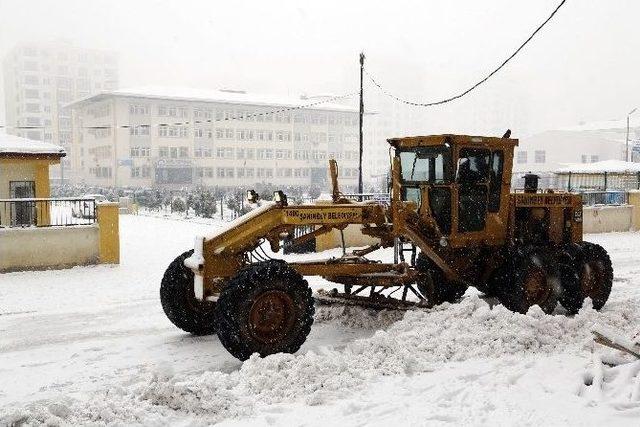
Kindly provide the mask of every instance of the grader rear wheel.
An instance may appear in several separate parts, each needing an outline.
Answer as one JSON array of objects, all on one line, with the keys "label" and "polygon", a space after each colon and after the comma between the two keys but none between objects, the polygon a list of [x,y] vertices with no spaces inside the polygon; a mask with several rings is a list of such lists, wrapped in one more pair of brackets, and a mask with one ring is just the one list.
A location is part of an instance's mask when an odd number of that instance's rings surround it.
[{"label": "grader rear wheel", "polygon": [[526,314],[530,307],[537,305],[547,314],[552,313],[557,304],[557,296],[558,292],[554,284],[555,272],[551,265],[552,264],[544,252],[530,248],[523,248],[513,254],[505,271],[510,272],[506,280],[502,281],[497,291],[498,300],[509,310]]},{"label": "grader rear wheel", "polygon": [[194,273],[184,265],[184,260],[194,254],[192,249],[177,257],[168,267],[163,276],[160,289],[160,298],[163,309],[168,319],[178,328],[195,335],[206,335],[215,333],[214,320],[215,303],[210,301],[199,301],[195,296],[193,284],[194,280]]},{"label": "grader rear wheel", "polygon": [[216,312],[216,324],[220,341],[231,354],[241,360],[247,360],[254,352],[264,356],[280,352],[295,353],[305,341],[312,325],[315,308],[311,290],[306,282],[299,273],[287,266],[286,262],[273,260],[249,266],[232,278],[222,292],[218,301]]},{"label": "grader rear wheel", "polygon": [[588,242],[584,242],[579,245],[579,248],[574,258],[572,273],[575,279],[566,283],[563,283],[564,291],[560,301],[563,306],[568,311],[573,314],[577,313],[582,306],[585,299],[589,297],[592,301],[594,309],[599,310],[604,306],[611,292],[613,277],[613,273],[611,261],[605,249],[599,245]]}]

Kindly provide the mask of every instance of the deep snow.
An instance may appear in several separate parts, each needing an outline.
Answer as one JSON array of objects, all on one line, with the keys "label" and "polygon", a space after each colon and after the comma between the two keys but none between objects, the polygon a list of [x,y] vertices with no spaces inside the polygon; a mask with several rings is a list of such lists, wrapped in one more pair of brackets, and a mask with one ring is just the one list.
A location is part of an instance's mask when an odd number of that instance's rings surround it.
[{"label": "deep snow", "polygon": [[[603,244],[613,257],[615,276],[613,295],[601,313],[586,307],[573,318],[560,313],[548,317],[534,307],[526,317],[489,304],[470,291],[461,303],[408,313],[372,312],[356,308],[320,307],[309,339],[296,355],[275,355],[264,359],[253,358],[243,364],[227,354],[215,337],[191,337],[166,321],[158,300],[158,286],[164,269],[174,257],[191,246],[195,235],[212,232],[218,225],[149,217],[121,216],[122,265],[83,267],[60,271],[0,274],[0,424],[31,423],[207,424],[240,425],[256,424],[299,425],[479,424],[516,425],[528,424],[637,425],[640,418],[640,362],[593,343],[590,331],[595,322],[631,337],[640,330],[638,274],[640,235],[629,233],[590,235],[588,239]],[[327,285],[321,279],[311,278],[312,287]],[[380,254],[381,259],[392,256],[390,250]]]}]

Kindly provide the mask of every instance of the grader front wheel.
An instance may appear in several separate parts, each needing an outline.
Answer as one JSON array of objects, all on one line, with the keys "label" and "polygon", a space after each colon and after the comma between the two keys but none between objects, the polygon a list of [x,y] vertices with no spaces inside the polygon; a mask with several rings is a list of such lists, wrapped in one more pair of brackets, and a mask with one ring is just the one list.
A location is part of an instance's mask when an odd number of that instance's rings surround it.
[{"label": "grader front wheel", "polygon": [[168,319],[178,328],[195,335],[206,335],[215,333],[214,318],[215,303],[210,301],[200,301],[195,297],[194,288],[194,273],[184,265],[184,260],[194,254],[192,249],[177,257],[168,267],[163,276],[160,289],[160,298],[163,309]]},{"label": "grader front wheel", "polygon": [[464,284],[447,280],[442,272],[436,267],[432,263],[427,257],[420,253],[417,258],[416,265],[417,270],[421,273],[416,284],[419,291],[425,298],[430,306],[436,306],[448,302],[453,303],[458,301],[463,296],[467,289]]},{"label": "grader front wheel", "polygon": [[218,301],[216,312],[216,323],[220,342],[232,355],[241,360],[246,360],[253,352],[265,356],[280,352],[295,353],[305,341],[312,325],[315,308],[311,290],[302,276],[282,262],[273,260],[252,265],[243,270],[230,280],[222,292]]}]

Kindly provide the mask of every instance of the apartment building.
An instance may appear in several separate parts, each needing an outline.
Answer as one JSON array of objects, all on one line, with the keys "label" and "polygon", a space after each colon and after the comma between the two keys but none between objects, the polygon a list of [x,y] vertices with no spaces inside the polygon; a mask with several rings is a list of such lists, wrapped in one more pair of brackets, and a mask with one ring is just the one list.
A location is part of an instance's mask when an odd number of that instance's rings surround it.
[{"label": "apartment building", "polygon": [[71,168],[74,161],[74,154],[71,149],[72,123],[70,110],[64,106],[77,99],[84,98],[99,91],[115,89],[118,85],[118,67],[116,55],[111,52],[77,47],[72,44],[61,42],[57,43],[27,44],[18,45],[7,54],[3,61],[3,70],[7,132],[21,137],[49,142],[63,146],[68,154],[60,166],[52,167],[51,175],[54,182],[65,177],[65,171]]},{"label": "apartment building", "polygon": [[357,186],[358,166],[358,114],[356,109],[341,104],[325,103],[309,108],[288,110],[294,107],[318,101],[298,98],[287,99],[247,93],[243,91],[154,88],[107,91],[72,103],[74,128],[73,151],[78,154],[71,166],[74,181],[90,184],[116,186],[164,186],[177,187],[195,185],[230,187],[267,183],[298,186],[327,185],[328,158],[338,159],[341,182],[345,188]]}]

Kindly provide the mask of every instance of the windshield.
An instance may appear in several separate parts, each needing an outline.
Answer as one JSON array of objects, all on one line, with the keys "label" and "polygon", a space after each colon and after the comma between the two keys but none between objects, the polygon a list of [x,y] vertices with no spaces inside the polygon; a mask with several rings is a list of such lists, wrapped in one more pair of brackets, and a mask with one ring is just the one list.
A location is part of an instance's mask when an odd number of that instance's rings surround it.
[{"label": "windshield", "polygon": [[403,151],[399,153],[401,164],[402,177],[403,181],[413,181],[437,183],[442,183],[450,181],[449,176],[450,150],[445,147],[430,147],[428,148],[420,148],[413,151]]}]

